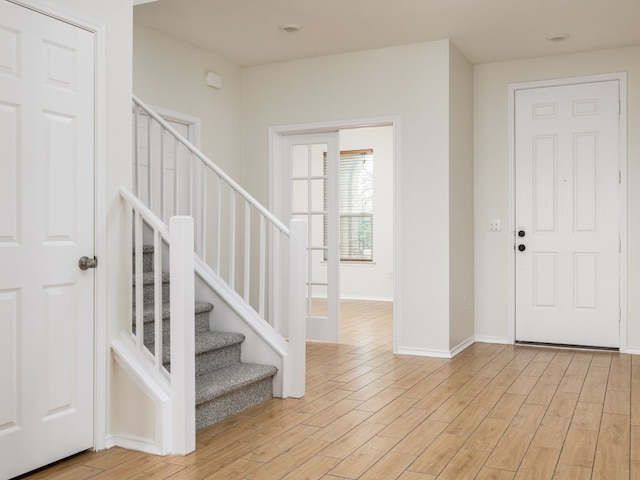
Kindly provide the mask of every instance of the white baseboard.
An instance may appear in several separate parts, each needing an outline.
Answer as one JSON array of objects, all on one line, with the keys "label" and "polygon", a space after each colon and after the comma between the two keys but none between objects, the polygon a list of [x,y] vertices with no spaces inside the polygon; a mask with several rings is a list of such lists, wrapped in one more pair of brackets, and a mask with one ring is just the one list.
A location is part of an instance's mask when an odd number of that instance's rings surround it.
[{"label": "white baseboard", "polygon": [[391,297],[385,297],[365,296],[340,295],[340,299],[343,300],[353,300],[368,301],[389,302],[393,302],[393,298]]},{"label": "white baseboard", "polygon": [[462,342],[451,350],[451,357],[454,357],[475,343],[475,341],[476,341],[474,337],[471,337],[466,340]]},{"label": "white baseboard", "polygon": [[401,347],[394,353],[401,355],[420,356],[424,357],[445,358],[452,358],[450,351],[439,350],[435,350],[417,349],[411,348]]},{"label": "white baseboard", "polygon": [[159,447],[154,443],[148,440],[127,435],[109,435],[106,439],[105,444],[106,448],[119,447],[130,450],[139,451],[145,453],[162,456],[164,454]]},{"label": "white baseboard", "polygon": [[[340,295],[340,300],[348,300],[369,301],[390,302],[394,301],[392,297],[384,297],[368,296],[346,295]],[[320,299],[325,299],[328,297],[325,295],[314,295],[313,298]]]},{"label": "white baseboard", "polygon": [[514,342],[510,342],[507,338],[503,337],[492,337],[476,336],[475,339],[476,342],[481,343],[503,344],[506,345],[511,344]]},{"label": "white baseboard", "polygon": [[631,347],[629,346],[625,348],[627,349],[620,349],[621,352],[624,353],[632,355],[640,355],[640,347]]},{"label": "white baseboard", "polygon": [[476,342],[474,338],[470,336],[470,338],[461,343],[453,349],[448,351],[446,350],[428,350],[402,347],[398,349],[396,353],[400,355],[407,355],[450,359],[452,358]]}]

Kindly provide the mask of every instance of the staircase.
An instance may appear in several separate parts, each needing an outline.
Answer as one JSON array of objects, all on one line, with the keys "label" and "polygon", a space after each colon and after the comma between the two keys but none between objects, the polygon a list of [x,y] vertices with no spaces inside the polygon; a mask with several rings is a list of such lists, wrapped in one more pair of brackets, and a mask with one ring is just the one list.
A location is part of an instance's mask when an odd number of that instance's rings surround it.
[{"label": "staircase", "polygon": [[120,186],[123,212],[132,233],[134,297],[132,322],[110,341],[112,354],[119,367],[146,397],[152,406],[153,424],[145,438],[113,435],[112,444],[159,454],[187,454],[195,450],[195,431],[272,397],[303,397],[305,390],[306,327],[305,298],[308,229],[305,220],[293,219],[287,226],[205,155],[135,96],[132,103],[133,125],[133,186]]},{"label": "staircase", "polygon": [[[241,346],[246,337],[242,334],[236,333],[211,331],[209,317],[214,307],[211,303],[195,301],[195,341],[196,429],[199,430],[271,398],[273,389],[272,380],[277,371],[275,366],[241,363]],[[153,261],[154,247],[146,244],[143,248],[144,313],[143,342],[149,352],[154,352],[154,289]],[[171,367],[170,354],[170,322],[169,303],[164,300],[169,298],[169,273],[162,273],[162,296],[163,300],[162,319],[163,327],[162,364],[169,372]],[[134,333],[136,328],[135,315],[135,293],[132,328]]]}]

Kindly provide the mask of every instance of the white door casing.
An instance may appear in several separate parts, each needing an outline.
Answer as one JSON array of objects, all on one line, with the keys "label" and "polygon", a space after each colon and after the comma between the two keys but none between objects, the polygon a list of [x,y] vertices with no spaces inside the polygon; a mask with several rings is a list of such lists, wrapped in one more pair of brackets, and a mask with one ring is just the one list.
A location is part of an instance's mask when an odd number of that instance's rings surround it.
[{"label": "white door casing", "polygon": [[0,4],[0,145],[2,149],[0,166],[0,343],[0,478],[15,476],[93,446],[94,332],[94,270],[81,271],[77,266],[80,256],[93,257],[94,248],[94,33],[2,0]]},{"label": "white door casing", "polygon": [[[199,197],[200,186],[198,179],[202,179],[201,162],[192,158],[189,151],[178,144],[168,132],[162,132],[162,139],[159,125],[152,121],[152,128],[149,130],[149,117],[141,112],[133,122],[137,127],[137,145],[139,164],[139,172],[136,177],[139,197],[167,223],[171,216],[183,214],[190,215],[190,209],[196,209],[200,206]],[[199,149],[199,119],[183,114],[156,107],[152,107],[171,127],[192,143]],[[192,206],[190,193],[198,193]],[[199,212],[193,212],[197,219]],[[153,188],[161,185],[162,193],[159,188]],[[155,151],[161,147],[163,151]]]},{"label": "white door casing", "polygon": [[516,340],[521,341],[619,348],[620,342],[620,265],[619,184],[620,176],[619,153],[619,81],[612,80],[572,85],[562,85],[540,88],[520,89],[515,92],[515,228]]},{"label": "white door casing", "polygon": [[[307,220],[309,245],[308,250],[307,316],[307,339],[331,341],[338,342],[340,337],[339,278],[339,239],[338,184],[338,164],[339,158],[338,131],[321,133],[288,135],[282,137],[282,209],[283,219],[301,218]],[[325,244],[324,225],[327,221],[327,239]],[[324,171],[324,152],[327,152],[327,165]],[[326,265],[321,265],[326,254]]]}]

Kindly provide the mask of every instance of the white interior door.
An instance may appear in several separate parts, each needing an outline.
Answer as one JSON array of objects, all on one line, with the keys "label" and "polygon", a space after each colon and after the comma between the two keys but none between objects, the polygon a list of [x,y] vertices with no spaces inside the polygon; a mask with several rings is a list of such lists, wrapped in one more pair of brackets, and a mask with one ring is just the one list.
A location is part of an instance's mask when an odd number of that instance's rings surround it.
[{"label": "white interior door", "polygon": [[618,347],[620,314],[619,291],[619,96],[619,81],[608,81],[582,84],[518,90],[515,99],[516,217],[516,340],[525,341],[589,346]]},{"label": "white interior door", "polygon": [[282,169],[286,187],[282,195],[285,212],[289,213],[288,218],[304,218],[308,224],[308,271],[306,312],[307,316],[307,339],[339,342],[339,235],[338,186],[339,149],[337,132],[324,133],[284,136],[282,152],[283,164]]},{"label": "white interior door", "polygon": [[0,410],[0,478],[8,478],[34,469],[93,446],[93,387],[94,270],[81,271],[77,263],[82,256],[94,257],[94,39],[92,33],[3,0],[0,4]]}]

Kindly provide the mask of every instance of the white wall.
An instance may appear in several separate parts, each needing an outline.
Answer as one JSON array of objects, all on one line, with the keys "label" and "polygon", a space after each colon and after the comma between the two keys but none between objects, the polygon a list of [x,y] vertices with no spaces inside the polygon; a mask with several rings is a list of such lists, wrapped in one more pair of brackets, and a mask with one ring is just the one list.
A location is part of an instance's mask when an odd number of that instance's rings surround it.
[{"label": "white wall", "polygon": [[449,98],[449,40],[294,61],[247,68],[243,70],[243,107],[244,181],[250,191],[261,201],[268,202],[268,128],[272,126],[390,116],[400,118],[399,139],[401,154],[396,160],[396,190],[397,268],[395,275],[399,286],[396,297],[396,342],[401,352],[442,353],[449,351],[449,225],[448,221],[449,169]]},{"label": "white wall", "polygon": [[[636,188],[640,181],[640,72],[640,46],[575,54],[474,66],[475,144],[475,336],[485,340],[506,341],[513,316],[508,310],[510,290],[509,285],[508,259],[513,253],[512,234],[507,227],[510,212],[508,140],[508,85],[514,83],[606,73],[628,72],[628,136],[627,183],[628,193],[627,206],[628,236],[624,240],[628,246],[628,303],[623,308],[628,307],[628,346],[633,350],[640,351],[640,297],[636,294],[640,289],[640,253],[636,247],[640,241],[640,189]],[[502,219],[502,232],[489,233],[489,221],[492,217]]]},{"label": "white wall", "polygon": [[[198,117],[201,121],[201,150],[237,181],[241,181],[240,151],[241,153],[240,136],[241,91],[240,68],[235,64],[214,53],[203,50],[172,38],[158,31],[138,24],[134,24],[133,41],[133,91],[145,103]],[[209,70],[223,76],[223,88],[219,90],[205,85],[205,75]]]},{"label": "white wall", "polygon": [[374,262],[342,262],[340,266],[340,298],[347,298],[381,300],[393,300],[393,127],[389,126],[372,127],[341,130],[339,134],[340,151],[373,148],[373,158],[374,196],[373,200],[374,230],[373,246]]},{"label": "white wall", "polygon": [[473,340],[474,335],[473,299],[474,283],[474,206],[473,187],[474,177],[473,154],[473,67],[454,46],[450,49],[449,136],[449,207],[450,221],[449,225],[450,245],[449,267],[450,271],[450,331],[449,348],[453,350]]}]

